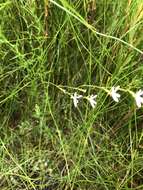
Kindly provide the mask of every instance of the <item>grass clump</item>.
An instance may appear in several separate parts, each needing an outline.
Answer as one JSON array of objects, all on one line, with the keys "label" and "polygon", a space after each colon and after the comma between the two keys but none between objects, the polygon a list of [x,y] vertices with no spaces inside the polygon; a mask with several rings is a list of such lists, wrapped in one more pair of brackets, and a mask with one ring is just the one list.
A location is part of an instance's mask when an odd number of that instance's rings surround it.
[{"label": "grass clump", "polygon": [[[143,22],[143,4],[141,0],[120,1],[102,0],[98,1],[78,0],[74,1],[60,0],[47,0],[43,1],[31,0],[1,0],[0,5],[0,87],[1,92],[0,99],[0,155],[0,189],[18,190],[22,189],[49,190],[105,190],[124,189],[139,190],[143,189],[143,168],[142,164],[143,158],[143,141],[142,108],[137,108],[134,93],[143,88],[143,68],[142,64],[143,58],[142,44],[143,40],[142,32]],[[117,103],[109,96],[111,87],[120,86],[120,99]],[[96,105],[93,110],[88,100],[91,94],[96,94]],[[82,97],[75,108],[73,104],[72,96],[75,92]]]}]

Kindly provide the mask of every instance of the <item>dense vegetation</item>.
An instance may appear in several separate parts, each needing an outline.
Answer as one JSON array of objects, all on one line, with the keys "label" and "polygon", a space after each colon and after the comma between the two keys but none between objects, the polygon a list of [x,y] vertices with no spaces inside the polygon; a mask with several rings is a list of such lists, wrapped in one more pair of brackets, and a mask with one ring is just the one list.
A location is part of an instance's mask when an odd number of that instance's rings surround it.
[{"label": "dense vegetation", "polygon": [[[143,190],[143,108],[138,108],[131,92],[136,92],[143,88],[143,0],[137,0],[25,0],[0,0],[0,104],[0,190],[7,190],[83,190],[122,190]],[[120,95],[119,102],[115,102],[110,93],[110,88],[120,86]],[[84,97],[79,100],[77,107],[74,106],[72,97],[75,92]],[[97,95],[96,99],[97,103],[94,110],[87,99],[92,95]]]}]

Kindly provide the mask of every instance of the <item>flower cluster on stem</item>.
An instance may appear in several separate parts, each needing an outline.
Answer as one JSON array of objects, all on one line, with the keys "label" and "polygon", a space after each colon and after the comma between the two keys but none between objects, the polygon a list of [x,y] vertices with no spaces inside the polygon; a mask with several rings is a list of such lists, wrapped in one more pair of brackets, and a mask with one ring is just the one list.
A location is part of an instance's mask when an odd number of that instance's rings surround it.
[{"label": "flower cluster on stem", "polygon": [[[137,107],[140,108],[142,106],[143,102],[143,90],[141,90],[141,89],[136,92],[135,92],[128,90],[121,89],[120,86],[114,86],[109,90],[105,89],[101,87],[103,89],[109,94],[107,95],[110,95],[115,102],[119,102],[121,97],[120,93],[117,91],[122,91],[129,92],[135,100]],[[83,95],[76,94],[78,93],[76,91],[75,93],[71,95],[72,100],[73,98],[73,103],[75,107],[77,107],[80,99],[83,98],[87,99],[89,102],[92,108],[96,108],[95,107],[97,103],[96,99],[97,97],[97,95],[95,94],[91,94],[91,95],[87,97],[83,97]]]}]

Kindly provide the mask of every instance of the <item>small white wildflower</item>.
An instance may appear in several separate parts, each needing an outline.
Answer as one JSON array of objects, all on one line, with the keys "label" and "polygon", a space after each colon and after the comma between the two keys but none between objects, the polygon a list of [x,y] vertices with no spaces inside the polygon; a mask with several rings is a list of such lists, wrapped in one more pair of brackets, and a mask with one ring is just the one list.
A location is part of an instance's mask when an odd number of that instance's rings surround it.
[{"label": "small white wildflower", "polygon": [[48,165],[47,161],[46,163],[45,161],[44,166],[47,167]]},{"label": "small white wildflower", "polygon": [[88,99],[93,109],[94,108],[96,107],[94,106],[98,103],[95,101],[95,97],[96,99],[97,95],[91,95],[86,99]]},{"label": "small white wildflower", "polygon": [[75,92],[74,95],[71,96],[71,97],[73,100],[74,105],[76,108],[79,101],[80,98],[82,98],[82,95],[77,95],[77,92]]},{"label": "small white wildflower", "polygon": [[118,91],[120,87],[119,86],[115,87],[113,86],[111,89],[110,94],[115,102],[119,102],[120,94],[116,92]]},{"label": "small white wildflower", "polygon": [[140,90],[135,93],[134,96],[137,106],[140,108],[142,103],[143,103],[143,99],[142,94],[143,96],[143,90],[140,89]]}]

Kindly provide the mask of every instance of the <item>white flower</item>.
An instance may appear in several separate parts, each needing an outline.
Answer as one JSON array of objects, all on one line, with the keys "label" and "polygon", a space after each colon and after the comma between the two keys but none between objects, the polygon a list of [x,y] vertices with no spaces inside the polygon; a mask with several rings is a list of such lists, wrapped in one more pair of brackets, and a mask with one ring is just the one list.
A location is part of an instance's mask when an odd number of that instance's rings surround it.
[{"label": "white flower", "polygon": [[143,96],[143,90],[141,90],[137,91],[134,95],[134,97],[136,101],[137,106],[140,108],[142,103],[143,103],[143,99],[142,94]]},{"label": "white flower", "polygon": [[96,107],[94,106],[98,103],[95,101],[95,97],[96,99],[97,95],[91,95],[86,99],[88,99],[93,109],[94,108]]},{"label": "white flower", "polygon": [[82,98],[82,95],[77,95],[77,92],[75,92],[74,95],[71,96],[71,97],[73,100],[74,105],[76,108],[79,101],[80,98]]},{"label": "white flower", "polygon": [[120,94],[116,92],[118,91],[120,87],[119,86],[115,87],[113,86],[111,89],[110,94],[115,102],[119,102]]}]

